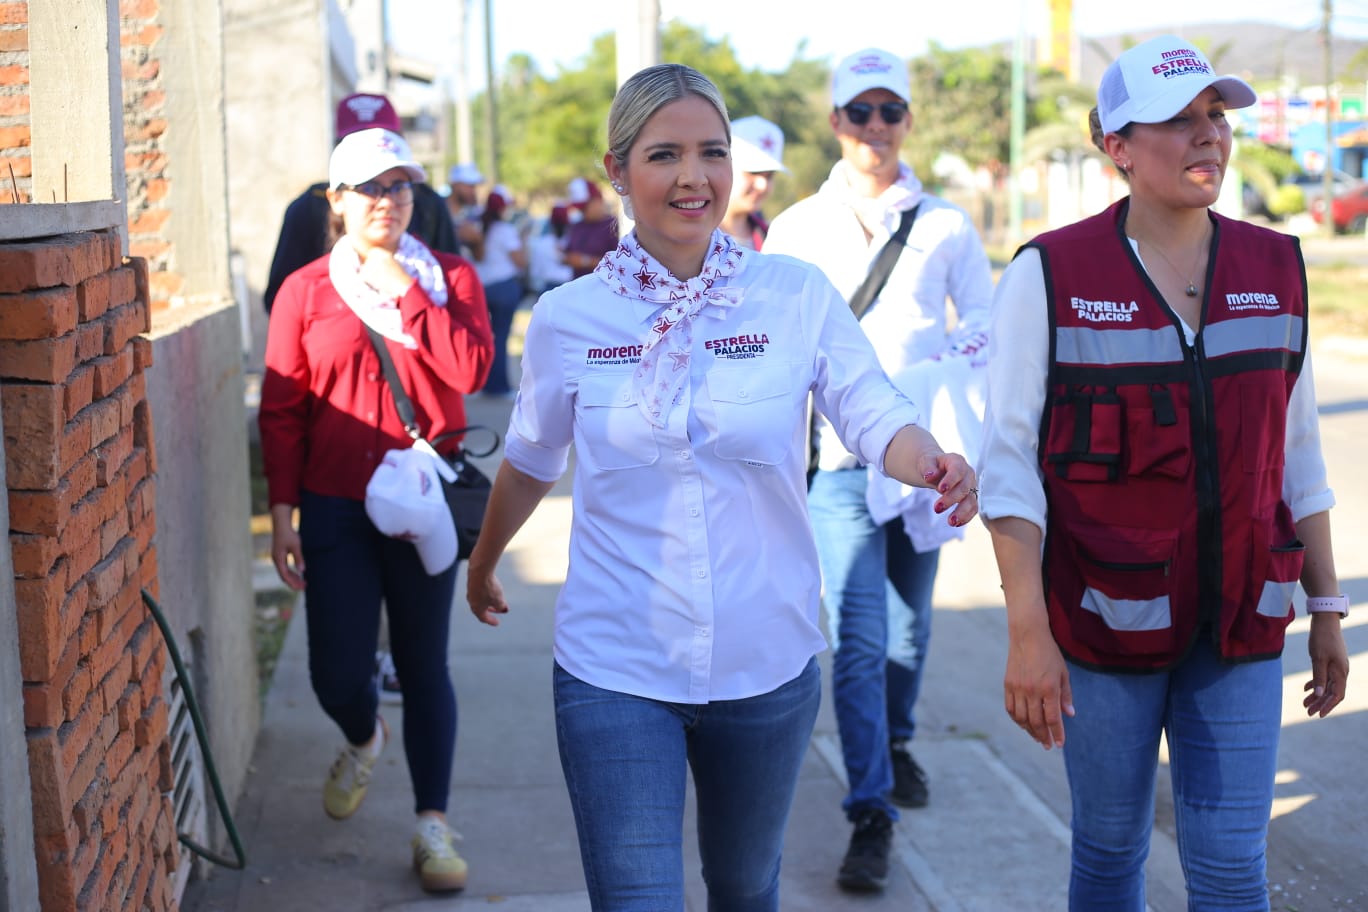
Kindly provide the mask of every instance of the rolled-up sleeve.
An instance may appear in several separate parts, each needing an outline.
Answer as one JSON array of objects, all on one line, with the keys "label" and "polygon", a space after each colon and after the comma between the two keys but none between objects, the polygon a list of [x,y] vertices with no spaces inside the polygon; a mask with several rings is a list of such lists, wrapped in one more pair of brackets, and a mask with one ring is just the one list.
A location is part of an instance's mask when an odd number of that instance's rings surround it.
[{"label": "rolled-up sleeve", "polygon": [[554,327],[555,291],[544,294],[535,307],[525,337],[520,388],[510,421],[505,444],[505,459],[516,469],[542,482],[554,482],[566,472],[570,446],[572,442],[575,402],[566,376],[564,356]]}]

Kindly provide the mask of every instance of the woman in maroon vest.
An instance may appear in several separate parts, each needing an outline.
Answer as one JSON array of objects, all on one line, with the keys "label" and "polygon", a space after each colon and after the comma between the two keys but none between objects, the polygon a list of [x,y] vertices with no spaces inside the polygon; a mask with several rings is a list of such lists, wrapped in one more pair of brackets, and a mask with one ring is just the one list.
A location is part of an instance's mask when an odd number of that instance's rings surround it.
[{"label": "woman in maroon vest", "polygon": [[1180,853],[1192,909],[1267,909],[1265,843],[1273,792],[1282,699],[1281,653],[1298,580],[1309,594],[1311,675],[1303,705],[1311,716],[1326,716],[1344,697],[1349,664],[1339,621],[1348,606],[1334,571],[1328,511],[1333,504],[1320,447],[1307,346],[1304,266],[1295,239],[1213,214],[1233,141],[1225,110],[1253,105],[1257,97],[1242,79],[1215,75],[1207,59],[1187,42],[1167,35],[1126,50],[1102,76],[1093,139],[1129,182],[1131,194],[1098,215],[1038,237],[1020,251],[998,285],[994,337],[1017,341],[993,351],[983,460],[982,511],[991,533],[1004,587],[1010,638],[1005,683],[1005,709],[1041,746],[1063,748],[1073,805],[1070,910],[1142,910],[1161,733],[1168,742]]}]

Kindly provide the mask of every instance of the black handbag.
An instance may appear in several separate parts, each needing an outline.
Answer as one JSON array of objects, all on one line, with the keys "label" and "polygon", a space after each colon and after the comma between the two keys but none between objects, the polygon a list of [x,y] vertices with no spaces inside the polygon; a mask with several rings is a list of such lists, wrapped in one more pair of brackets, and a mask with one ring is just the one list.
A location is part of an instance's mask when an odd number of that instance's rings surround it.
[{"label": "black handbag", "polygon": [[[450,481],[440,475],[444,494],[454,522],[458,544],[457,560],[467,560],[473,551],[484,519],[492,483],[488,476],[472,463],[468,457],[485,457],[496,451],[502,440],[497,431],[482,425],[472,425],[442,434],[427,443],[432,448],[447,439],[477,431],[488,432],[493,440],[487,449],[478,452],[462,447],[454,454],[440,456],[454,472],[456,480]],[[406,431],[415,442],[424,440],[416,422],[416,414],[410,398],[403,389],[391,356],[381,335],[367,324],[367,333],[380,360],[385,378]]]}]

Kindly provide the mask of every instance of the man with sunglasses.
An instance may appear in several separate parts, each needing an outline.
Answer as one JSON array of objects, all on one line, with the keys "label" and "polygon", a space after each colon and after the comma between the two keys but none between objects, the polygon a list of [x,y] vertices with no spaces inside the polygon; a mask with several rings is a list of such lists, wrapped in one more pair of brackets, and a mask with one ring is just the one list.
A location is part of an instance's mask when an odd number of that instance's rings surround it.
[{"label": "man with sunglasses", "polygon": [[[943,387],[953,375],[949,360],[984,348],[992,295],[990,265],[974,226],[964,211],[925,191],[912,169],[898,158],[911,129],[910,84],[906,62],[887,51],[870,48],[845,57],[833,71],[830,122],[842,154],[818,192],[775,217],[764,252],[790,255],[817,265],[850,302],[887,244],[899,255],[860,320],[886,372],[896,380],[913,376],[924,389],[930,374]],[[809,509],[819,553],[833,656],[832,691],[850,790],[842,805],[855,829],[837,878],[843,889],[881,891],[886,881],[895,805],[914,808],[928,803],[927,777],[906,748],[915,731],[914,709],[929,643],[932,593],[941,542],[963,534],[935,518],[928,503],[914,499],[874,514],[867,470],[841,443],[828,422],[818,416],[816,423],[817,468],[810,486]],[[957,315],[954,331],[949,329],[947,298]],[[932,401],[917,403],[929,424]],[[912,219],[901,243],[896,238],[906,216]]]}]

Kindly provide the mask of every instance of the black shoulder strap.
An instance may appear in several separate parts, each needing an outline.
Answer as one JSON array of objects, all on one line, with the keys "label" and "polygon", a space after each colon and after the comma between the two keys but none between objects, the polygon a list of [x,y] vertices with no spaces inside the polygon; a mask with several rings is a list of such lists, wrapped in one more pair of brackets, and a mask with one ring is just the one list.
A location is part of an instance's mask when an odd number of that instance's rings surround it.
[{"label": "black shoulder strap", "polygon": [[[366,324],[366,331],[381,363],[382,369],[396,406],[397,412],[409,436],[416,441],[422,437],[421,430],[417,425],[415,409],[397,374],[397,370],[383,338],[375,329]],[[501,439],[499,433],[491,428],[481,425],[472,425],[444,433],[430,441],[434,446],[453,436],[460,436],[472,431],[487,431],[494,440],[487,450],[478,452],[470,451],[470,455],[481,457],[488,456],[498,449]]]},{"label": "black shoulder strap", "polygon": [[849,305],[857,320],[861,318],[882,290],[897,260],[906,244],[907,239],[920,207],[920,203],[903,213],[899,225],[894,234],[879,252],[866,278],[850,298]]}]

